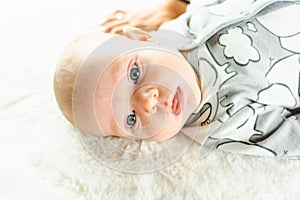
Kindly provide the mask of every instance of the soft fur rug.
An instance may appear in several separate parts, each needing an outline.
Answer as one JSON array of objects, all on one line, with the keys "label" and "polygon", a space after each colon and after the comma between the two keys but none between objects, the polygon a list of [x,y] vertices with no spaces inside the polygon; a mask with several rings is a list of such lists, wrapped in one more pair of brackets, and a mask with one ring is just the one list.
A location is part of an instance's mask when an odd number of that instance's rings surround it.
[{"label": "soft fur rug", "polygon": [[0,170],[0,200],[13,199],[124,199],[299,199],[300,193],[300,161],[291,161],[234,154],[214,150],[204,158],[200,159],[198,153],[196,143],[175,163],[165,168],[151,173],[139,174],[130,174],[113,170],[102,165],[85,149],[79,140],[73,128],[62,116],[56,105],[52,88],[52,80],[56,62],[60,54],[66,45],[73,37],[86,28],[100,21],[102,15],[107,14],[117,7],[128,8],[132,5],[142,4],[135,0],[117,1],[110,6],[111,1],[93,0],[83,2],[78,0],[56,1],[43,2],[34,0],[17,3],[7,1],[0,18],[2,28],[0,42],[1,61],[0,74]]}]

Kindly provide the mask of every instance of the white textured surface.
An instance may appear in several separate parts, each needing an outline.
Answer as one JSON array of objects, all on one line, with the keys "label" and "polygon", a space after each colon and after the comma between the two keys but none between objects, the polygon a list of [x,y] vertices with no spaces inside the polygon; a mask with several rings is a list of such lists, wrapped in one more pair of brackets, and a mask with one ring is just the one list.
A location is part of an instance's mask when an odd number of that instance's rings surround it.
[{"label": "white textured surface", "polygon": [[100,21],[102,16],[111,12],[116,5],[127,8],[136,8],[132,5],[141,4],[138,0],[117,1],[99,0],[81,1],[77,0],[57,1],[44,1],[31,0],[23,2],[7,1],[1,5],[0,12],[1,33],[0,38],[0,171],[0,200],[13,199],[117,199],[299,199],[300,171],[300,161],[288,161],[231,154],[218,151],[214,151],[205,158],[199,160],[193,147],[176,163],[162,170],[153,173],[136,175],[123,173],[111,170],[99,164],[85,151],[75,135],[72,127],[61,115],[56,105],[52,89],[52,80],[55,64],[58,57],[68,42],[80,32]]}]

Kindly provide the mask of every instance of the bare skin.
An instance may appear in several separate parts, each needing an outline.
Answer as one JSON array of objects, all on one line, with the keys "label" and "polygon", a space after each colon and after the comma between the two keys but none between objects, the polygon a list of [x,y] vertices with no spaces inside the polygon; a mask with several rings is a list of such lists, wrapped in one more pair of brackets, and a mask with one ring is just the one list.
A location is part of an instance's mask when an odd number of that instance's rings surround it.
[{"label": "bare skin", "polygon": [[[115,136],[133,139],[143,139],[155,141],[164,141],[169,139],[179,132],[192,112],[196,110],[200,103],[201,99],[201,92],[198,78],[190,65],[185,58],[187,52],[182,52],[158,49],[149,49],[148,46],[144,49],[140,49],[131,53],[127,53],[119,57],[119,54],[114,55],[115,51],[109,51],[112,59],[118,57],[112,64],[108,65],[101,63],[103,53],[97,56],[99,62],[95,63],[103,73],[96,75],[98,80],[94,97],[94,101],[95,114],[98,126],[91,129],[96,130],[99,125],[100,132],[89,132],[92,134],[102,136]],[[72,107],[72,103],[77,96],[72,96],[74,87],[75,78],[81,65],[88,57],[89,53],[105,40],[111,37],[102,37],[100,33],[96,30],[77,39],[74,44],[69,47],[62,58],[57,68],[55,77],[54,86],[57,101],[63,113],[66,117],[73,125],[78,126],[73,117],[74,111]],[[138,43],[149,43],[151,37],[148,33],[135,28],[127,28],[123,36],[119,36],[122,40],[121,44],[115,45],[128,46]],[[131,76],[131,71],[137,67],[139,73]],[[91,80],[93,74],[89,74],[86,80]],[[88,85],[84,84],[83,90],[86,91]],[[132,120],[128,123],[129,116],[133,116]],[[87,97],[79,92],[78,96]],[[77,116],[82,117],[81,112]],[[79,108],[83,106],[76,104]]]},{"label": "bare skin", "polygon": [[165,23],[176,18],[182,14],[186,11],[187,4],[178,0],[165,0],[149,8],[149,7],[141,9],[140,11],[134,12],[129,12],[125,10],[117,9],[106,18],[100,25],[103,29],[103,31],[107,33],[122,34],[123,32],[123,27],[127,26],[131,26],[148,30],[151,29],[155,30]]},{"label": "bare skin", "polygon": [[[148,50],[142,50],[121,57],[117,60],[106,70],[98,84],[96,95],[96,110],[100,111],[98,116],[99,124],[104,134],[135,139],[141,139],[135,136],[142,132],[144,138],[148,140],[159,141],[163,141],[172,137],[178,133],[191,113],[197,108],[201,98],[199,87],[195,74],[187,62],[182,58],[174,54],[160,51]],[[131,69],[136,67],[140,69],[140,76],[136,85],[128,78]],[[136,121],[132,124],[126,124],[126,119],[134,109]],[[173,97],[178,93],[181,95],[182,100],[180,103]],[[170,76],[170,71],[175,71],[174,76]],[[180,106],[179,110],[174,107],[175,105]],[[167,69],[162,69],[163,65]],[[101,117],[105,113],[105,118]],[[117,100],[113,99],[117,96]],[[103,96],[106,97],[104,101]]]}]

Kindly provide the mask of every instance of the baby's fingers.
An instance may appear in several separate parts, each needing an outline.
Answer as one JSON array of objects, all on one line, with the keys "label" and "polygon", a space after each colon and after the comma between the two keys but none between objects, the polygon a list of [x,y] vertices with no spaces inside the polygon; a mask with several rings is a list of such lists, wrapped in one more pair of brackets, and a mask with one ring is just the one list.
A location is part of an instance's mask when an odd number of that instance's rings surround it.
[{"label": "baby's fingers", "polygon": [[99,24],[103,26],[108,25],[106,24],[114,21],[123,19],[127,13],[127,11],[121,10],[119,9],[115,11],[105,18],[105,19]]},{"label": "baby's fingers", "polygon": [[126,20],[117,20],[113,21],[110,21],[112,22],[108,23],[104,26],[103,27],[103,32],[112,33],[122,33],[123,27],[126,25],[128,25],[128,21]]},{"label": "baby's fingers", "polygon": [[123,27],[125,26],[118,26],[113,28],[112,28],[110,32],[110,33],[114,34],[118,34],[123,35]]}]

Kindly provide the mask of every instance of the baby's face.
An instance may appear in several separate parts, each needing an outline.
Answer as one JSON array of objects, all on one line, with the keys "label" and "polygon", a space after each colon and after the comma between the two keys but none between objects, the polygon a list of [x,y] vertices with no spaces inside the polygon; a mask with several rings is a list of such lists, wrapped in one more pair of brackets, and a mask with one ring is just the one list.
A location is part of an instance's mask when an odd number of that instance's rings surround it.
[{"label": "baby's face", "polygon": [[156,141],[163,141],[170,138],[180,131],[188,118],[200,103],[201,97],[198,81],[194,72],[187,62],[183,57],[164,50],[159,50],[141,49],[121,56],[113,61],[103,73],[99,80],[96,91],[95,100],[95,108],[99,126],[102,133],[106,136],[111,135],[128,138],[137,139],[144,139]]}]

